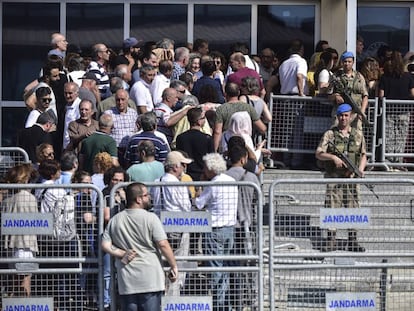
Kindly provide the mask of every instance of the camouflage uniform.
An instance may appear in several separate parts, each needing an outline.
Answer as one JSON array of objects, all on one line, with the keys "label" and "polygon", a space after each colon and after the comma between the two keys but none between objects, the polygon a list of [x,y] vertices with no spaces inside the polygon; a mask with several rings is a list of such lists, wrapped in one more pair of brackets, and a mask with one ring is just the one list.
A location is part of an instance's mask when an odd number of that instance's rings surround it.
[{"label": "camouflage uniform", "polygon": [[[368,95],[368,91],[366,85],[365,79],[359,72],[355,71],[349,76],[342,71],[339,71],[335,76],[333,84],[334,86],[334,92],[342,95],[346,92],[349,93],[356,104],[361,110],[363,97]],[[359,130],[362,130],[362,123],[355,113],[354,118],[351,122],[351,126]],[[337,107],[334,107],[334,111],[336,111]]]},{"label": "camouflage uniform", "polygon": [[[343,136],[337,127],[335,127],[325,132],[317,149],[317,152],[325,152],[335,154],[335,149],[327,141],[332,141],[338,150],[346,154],[349,159],[358,167],[361,158],[366,152],[365,139],[361,131],[351,127],[349,133],[348,137]],[[360,207],[359,202],[359,185],[355,184],[327,184],[325,203],[325,208],[356,208]],[[352,178],[353,176],[349,175],[349,171],[344,168],[337,168],[332,161],[324,161],[326,170],[325,178]],[[364,252],[365,248],[359,245],[357,241],[357,232],[353,229],[348,229],[348,233],[347,250],[355,252]],[[327,230],[327,240],[324,251],[332,251],[337,250],[336,229],[332,228]]]},{"label": "camouflage uniform", "polygon": [[[340,151],[346,153],[350,160],[354,162],[356,166],[359,166],[359,161],[362,155],[366,153],[366,146],[364,137],[361,131],[351,128],[348,138],[344,137],[337,127],[334,128],[325,132],[316,151],[320,151],[335,154],[333,147],[329,146],[328,141],[332,141]],[[338,208],[342,207],[349,208],[355,208],[359,207],[359,185],[355,184],[328,184],[325,199],[325,207],[330,208]],[[354,177],[348,175],[349,171],[345,168],[336,168],[333,162],[324,160],[325,172],[324,178],[345,178]]]}]

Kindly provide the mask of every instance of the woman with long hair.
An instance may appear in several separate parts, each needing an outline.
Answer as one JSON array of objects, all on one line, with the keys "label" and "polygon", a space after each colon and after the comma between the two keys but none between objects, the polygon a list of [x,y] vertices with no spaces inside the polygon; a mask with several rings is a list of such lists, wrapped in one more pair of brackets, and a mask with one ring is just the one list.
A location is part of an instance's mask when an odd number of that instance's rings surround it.
[{"label": "woman with long hair", "polygon": [[333,89],[331,83],[333,73],[331,71],[334,65],[334,60],[332,52],[322,52],[320,56],[320,60],[315,71],[314,77],[314,81],[316,86],[318,96],[326,96],[332,93]]},{"label": "woman with long hair", "polygon": [[[383,68],[385,73],[381,76],[379,83],[379,98],[406,100],[414,98],[414,80],[409,73],[405,71],[404,63],[401,54],[397,51],[393,51],[389,59],[385,60]],[[404,153],[410,120],[410,111],[407,105],[389,105],[387,108],[386,115],[385,138],[386,153]],[[388,159],[393,162],[402,162],[402,157],[393,157]]]},{"label": "woman with long hair", "polygon": [[371,57],[366,57],[362,63],[360,71],[360,73],[364,76],[367,87],[368,93],[368,97],[371,98],[375,98],[378,92],[378,85],[380,78],[380,69],[378,61],[375,58]]},{"label": "woman with long hair", "polygon": [[[38,213],[38,205],[35,196],[31,194],[29,189],[18,189],[10,192],[8,197],[1,202],[1,214],[6,213]],[[34,258],[36,253],[39,251],[37,237],[35,234],[27,234],[23,235],[6,235],[4,243],[5,247],[11,252],[11,256],[15,258]],[[20,164],[10,168],[4,179],[5,183],[14,184],[26,184],[33,178],[35,171],[31,164]],[[14,276],[11,296],[24,296],[29,297],[31,294],[31,273],[21,273]],[[26,263],[18,263],[10,264],[17,270],[23,270],[38,269],[37,265],[33,263]]]}]

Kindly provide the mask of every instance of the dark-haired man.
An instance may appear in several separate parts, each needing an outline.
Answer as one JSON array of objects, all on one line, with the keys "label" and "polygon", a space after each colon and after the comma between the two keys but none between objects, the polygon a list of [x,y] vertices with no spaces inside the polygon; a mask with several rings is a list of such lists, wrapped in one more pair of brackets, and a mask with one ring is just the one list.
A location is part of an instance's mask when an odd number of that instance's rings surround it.
[{"label": "dark-haired man", "polygon": [[217,95],[218,103],[223,104],[225,100],[222,88],[220,84],[217,80],[214,79],[214,74],[216,70],[216,66],[214,62],[215,61],[205,61],[207,62],[202,62],[201,67],[201,71],[202,69],[203,76],[198,79],[195,83],[192,90],[192,94],[199,98],[199,94],[202,88],[207,85],[211,85],[214,89]]},{"label": "dark-haired man", "polygon": [[110,221],[104,233],[102,241],[102,249],[115,258],[118,278],[118,287],[121,298],[122,310],[160,310],[161,300],[165,287],[164,273],[160,259],[159,252],[166,258],[170,266],[169,280],[174,283],[178,275],[178,270],[174,255],[160,221],[155,214],[148,212],[151,206],[150,196],[144,184],[138,183],[133,183],[126,188],[127,200],[127,209],[114,216]]},{"label": "dark-haired man", "polygon": [[187,118],[190,124],[190,129],[177,136],[176,143],[176,148],[187,153],[189,157],[195,160],[187,166],[187,173],[191,176],[194,181],[199,181],[204,167],[203,155],[214,152],[213,140],[211,136],[200,131],[206,120],[205,114],[202,108],[191,108],[187,113]]},{"label": "dark-haired man", "polygon": [[240,90],[239,86],[235,83],[227,83],[225,87],[226,103],[218,107],[216,111],[216,119],[213,136],[214,142],[214,150],[218,150],[220,144],[223,131],[227,130],[229,122],[231,117],[235,112],[242,111],[247,111],[252,119],[253,126],[261,133],[265,133],[266,129],[265,124],[261,120],[253,106],[250,105],[243,101],[239,100]]},{"label": "dark-haired man", "polygon": [[55,121],[49,113],[45,112],[40,114],[35,124],[30,127],[22,129],[18,134],[17,141],[17,146],[23,148],[28,154],[29,158],[32,163],[37,163],[38,161],[36,155],[36,147],[43,143],[47,143],[53,145],[53,139],[51,134],[49,133],[55,125]]}]

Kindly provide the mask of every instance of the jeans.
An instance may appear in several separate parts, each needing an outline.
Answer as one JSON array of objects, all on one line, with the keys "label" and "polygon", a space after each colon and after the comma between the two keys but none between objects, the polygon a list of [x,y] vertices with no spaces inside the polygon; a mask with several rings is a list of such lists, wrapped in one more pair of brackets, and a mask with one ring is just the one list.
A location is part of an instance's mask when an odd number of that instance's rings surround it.
[{"label": "jeans", "polygon": [[110,287],[111,277],[111,258],[109,254],[105,253],[104,252],[103,259],[104,266],[103,268],[104,288],[103,296],[104,304],[105,305],[110,305],[111,303],[111,291]]},{"label": "jeans", "polygon": [[[234,227],[223,227],[219,228],[213,228],[211,232],[204,233],[203,244],[205,255],[210,256],[216,256],[229,255],[233,249],[234,241]],[[218,271],[212,273],[210,286],[213,293],[213,302],[214,310],[224,310],[229,309],[229,301],[228,292],[230,285],[229,272]],[[216,267],[220,268],[228,264],[223,261],[218,259],[206,262],[207,265],[211,267]]]},{"label": "jeans", "polygon": [[137,294],[123,295],[120,296],[121,306],[121,311],[156,311],[161,309],[161,304],[162,290],[157,292],[141,293]]}]

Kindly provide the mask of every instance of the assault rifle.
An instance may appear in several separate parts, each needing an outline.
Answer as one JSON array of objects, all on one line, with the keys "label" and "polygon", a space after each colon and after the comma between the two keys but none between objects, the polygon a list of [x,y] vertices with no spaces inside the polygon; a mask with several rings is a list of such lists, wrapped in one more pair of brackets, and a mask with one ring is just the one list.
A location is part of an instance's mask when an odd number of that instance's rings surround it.
[{"label": "assault rifle", "polygon": [[[349,172],[354,174],[356,177],[360,178],[364,178],[363,174],[359,169],[349,158],[345,153],[340,151],[336,146],[332,140],[329,140],[328,143],[330,145],[334,148],[335,151],[337,156],[344,162],[346,167]],[[370,184],[364,184],[374,195],[378,200],[379,198],[374,189],[374,185]]]},{"label": "assault rifle", "polygon": [[335,89],[342,97],[344,101],[344,103],[347,103],[351,105],[353,111],[359,115],[363,124],[368,127],[372,126],[371,125],[367,118],[365,114],[356,103],[352,97],[350,91],[344,88],[344,87],[338,80],[334,79],[332,79],[332,83]]}]

